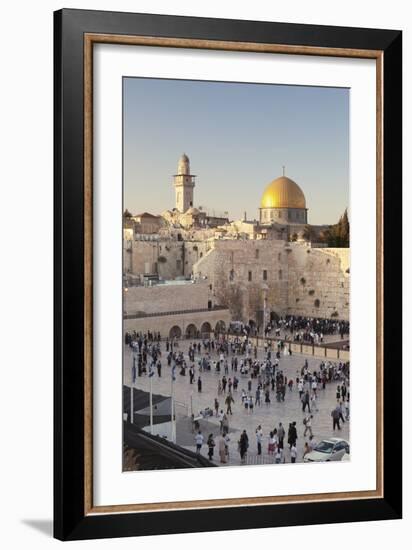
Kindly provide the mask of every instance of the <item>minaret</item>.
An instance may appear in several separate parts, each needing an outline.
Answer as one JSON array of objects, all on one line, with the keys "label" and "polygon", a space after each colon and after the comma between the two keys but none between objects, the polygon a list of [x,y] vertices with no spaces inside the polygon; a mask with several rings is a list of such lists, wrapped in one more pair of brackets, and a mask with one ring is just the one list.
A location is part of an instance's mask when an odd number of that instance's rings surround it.
[{"label": "minaret", "polygon": [[174,184],[176,196],[175,207],[182,213],[186,212],[193,204],[193,191],[195,184],[195,175],[190,174],[190,161],[186,154],[183,154],[179,160],[177,174],[173,176],[174,178]]}]

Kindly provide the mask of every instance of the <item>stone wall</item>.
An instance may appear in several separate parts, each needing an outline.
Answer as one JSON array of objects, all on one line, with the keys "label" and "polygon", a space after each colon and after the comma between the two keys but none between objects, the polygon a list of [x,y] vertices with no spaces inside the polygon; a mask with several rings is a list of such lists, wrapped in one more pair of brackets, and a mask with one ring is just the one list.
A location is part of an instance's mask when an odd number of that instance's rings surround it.
[{"label": "stone wall", "polygon": [[238,310],[240,309],[243,320],[247,321],[252,320],[257,321],[258,313],[263,311],[265,295],[267,304],[267,312],[273,311],[280,315],[287,313],[288,303],[288,271],[287,254],[285,248],[285,242],[272,240],[223,240],[215,240],[214,248],[209,251],[204,258],[200,259],[193,267],[194,277],[206,277],[212,285],[216,303],[224,306],[229,305],[234,319],[238,318]]},{"label": "stone wall", "polygon": [[[239,288],[242,294],[241,314],[244,321],[252,320],[259,321],[259,311],[261,316],[265,292],[267,297],[266,310],[280,315],[291,314],[342,319],[349,320],[349,249],[313,248],[301,243],[286,243],[279,241],[217,240],[213,249],[193,266],[194,275],[199,277],[206,276],[212,284],[217,304],[227,305],[224,295],[231,296],[234,289]],[[262,276],[266,270],[267,280]]]},{"label": "stone wall", "polygon": [[312,248],[292,243],[288,257],[289,274],[288,287],[288,299],[289,305],[288,312],[292,314],[327,318],[334,317],[338,319],[349,320],[349,293],[350,287],[349,270],[349,249]]},{"label": "stone wall", "polygon": [[154,285],[153,287],[129,287],[125,297],[124,308],[127,314],[142,312],[150,314],[193,309],[208,309],[210,300],[213,308],[213,299],[208,282],[204,281],[191,283],[182,281],[169,284]]},{"label": "stone wall", "polygon": [[169,280],[178,277],[190,277],[193,266],[207,251],[212,246],[211,241],[204,240],[202,241],[181,241],[169,239],[156,239],[151,240],[136,240],[131,243],[131,252],[128,252],[129,258],[124,263],[131,273],[137,275],[143,274],[152,275],[158,275],[162,279]]},{"label": "stone wall", "polygon": [[[207,279],[207,289],[212,284],[212,292],[208,299],[199,298],[205,304],[212,298],[213,304],[230,307],[233,319],[252,320],[262,322],[265,295],[267,316],[272,312],[278,315],[292,314],[342,319],[349,320],[349,289],[350,249],[314,248],[304,243],[290,243],[279,240],[210,239],[181,241],[162,239],[147,241],[135,241],[127,245],[132,247],[130,252],[124,251],[125,270],[135,274],[158,274],[161,279],[170,280],[183,276],[188,277],[193,273],[196,279]],[[175,302],[181,307],[181,300],[198,303],[198,296],[190,297],[190,291],[180,298],[178,290],[170,300]],[[152,303],[155,309],[159,307],[155,298]]]}]

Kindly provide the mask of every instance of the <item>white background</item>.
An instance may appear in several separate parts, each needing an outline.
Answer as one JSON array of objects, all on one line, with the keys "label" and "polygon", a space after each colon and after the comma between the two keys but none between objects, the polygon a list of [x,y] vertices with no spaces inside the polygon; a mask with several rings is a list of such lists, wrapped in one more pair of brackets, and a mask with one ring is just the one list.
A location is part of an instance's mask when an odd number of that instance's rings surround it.
[{"label": "white background", "polygon": [[[93,197],[96,214],[94,218],[94,288],[95,296],[94,319],[94,499],[96,505],[121,504],[224,498],[365,490],[376,489],[375,387],[376,357],[375,323],[376,307],[375,267],[376,263],[375,246],[364,247],[364,242],[375,242],[376,171],[375,166],[376,144],[375,122],[376,118],[376,64],[374,60],[229,52],[215,52],[100,44],[94,47],[94,186]],[[122,327],[119,321],[122,308],[121,270],[122,262],[121,222],[122,200],[121,186],[112,184],[121,181],[122,163],[122,75],[192,78],[241,82],[246,76],[249,81],[350,87],[350,205],[351,217],[351,419],[351,461],[345,464],[336,463],[325,469],[325,465],[313,465],[313,475],[308,475],[307,465],[301,464],[293,466],[238,469],[169,470],[162,472],[142,472],[126,475],[122,473],[122,459],[120,451],[122,444],[121,401],[122,369],[112,367],[122,363]],[[363,332],[363,312],[368,312],[370,323],[368,335]],[[369,429],[365,432],[363,418],[369,418]],[[117,291],[113,291],[113,283],[118,280]]]},{"label": "white background", "polygon": [[[58,2],[45,0],[40,3],[26,2],[2,5],[0,115],[2,150],[0,168],[2,197],[0,201],[2,268],[0,272],[1,337],[0,354],[1,375],[0,388],[1,439],[0,470],[0,545],[5,548],[46,548],[60,544],[50,538],[52,510],[52,144],[52,10],[62,7]],[[343,5],[319,0],[278,3],[258,1],[227,2],[159,1],[91,1],[87,3],[71,2],[67,7],[180,14],[203,16],[386,28],[402,28],[404,32],[404,97],[410,95],[411,73],[409,31],[412,25],[406,1],[394,0],[390,3],[347,1]],[[369,546],[379,550],[401,544],[406,548],[412,534],[411,505],[411,477],[405,468],[404,476],[405,498],[404,521],[275,529],[221,533],[180,535],[136,539],[73,543],[70,547],[97,547],[158,549],[163,548],[205,548],[235,546],[239,549],[274,545],[284,548],[317,545],[317,540],[352,549],[367,541]],[[410,110],[405,107],[404,182],[410,179],[410,160],[405,155],[411,147],[409,137],[412,123]],[[404,212],[412,207],[410,189],[404,188]],[[411,220],[405,219],[405,251],[410,242]],[[409,312],[412,308],[410,291],[405,287],[405,310]],[[410,424],[412,406],[410,401],[405,406],[405,425]],[[405,432],[405,458],[411,456],[412,446]],[[411,384],[411,376],[405,367],[404,392]],[[404,280],[412,277],[410,262],[406,262]],[[411,354],[405,351],[405,365],[411,364]],[[404,331],[405,339],[411,327],[406,325]]]}]

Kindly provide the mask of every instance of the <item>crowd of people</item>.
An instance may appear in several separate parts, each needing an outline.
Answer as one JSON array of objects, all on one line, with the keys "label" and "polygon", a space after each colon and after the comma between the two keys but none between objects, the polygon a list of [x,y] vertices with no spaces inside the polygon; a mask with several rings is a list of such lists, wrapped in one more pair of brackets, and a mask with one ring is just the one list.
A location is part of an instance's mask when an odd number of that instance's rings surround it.
[{"label": "crowd of people", "polygon": [[[197,390],[200,394],[203,389],[203,373],[214,373],[218,376],[214,401],[198,414],[204,418],[215,417],[219,424],[219,435],[208,434],[206,441],[197,422],[195,426],[194,440],[196,452],[200,453],[206,443],[208,459],[214,460],[214,450],[217,445],[220,464],[229,462],[229,444],[232,436],[229,418],[234,414],[233,405],[237,400],[242,405],[240,414],[252,415],[257,407],[270,407],[272,402],[284,403],[288,399],[299,399],[302,406],[302,422],[303,438],[308,437],[304,446],[304,456],[314,448],[313,419],[318,410],[317,401],[319,394],[331,382],[336,382],[336,406],[331,412],[332,430],[341,430],[341,423],[349,420],[350,386],[349,387],[350,367],[348,362],[323,360],[314,371],[309,368],[308,360],[302,358],[302,365],[293,376],[286,376],[281,367],[281,357],[291,354],[290,347],[282,340],[268,340],[264,342],[263,353],[259,353],[256,346],[247,335],[222,336],[190,342],[186,353],[179,349],[179,340],[169,338],[161,342],[160,335],[153,333],[142,334],[127,333],[124,342],[132,349],[132,379],[134,384],[137,377],[156,374],[162,376],[162,356],[168,366],[173,368],[178,375],[188,377],[188,383],[197,385]],[[286,430],[281,421],[265,434],[260,423],[256,428],[254,436],[256,444],[252,443],[246,429],[241,430],[237,443],[241,464],[245,464],[249,452],[259,456],[266,453],[276,464],[286,460],[284,439],[286,439],[290,462],[296,462],[298,457],[296,444],[298,438],[297,421],[292,421]],[[290,327],[291,332],[302,329],[305,320],[295,317],[288,317],[281,320],[284,327]],[[333,330],[329,324],[319,323],[322,331]],[[313,329],[313,323],[302,330]]]},{"label": "crowd of people", "polygon": [[[342,341],[345,337],[349,338],[350,329],[350,325],[349,321],[341,320],[332,318],[328,319],[322,318],[288,315],[283,317],[275,318],[266,324],[264,330],[264,336],[268,338],[278,338],[282,336],[286,341],[300,342],[318,345],[324,343],[324,336],[337,335]],[[239,324],[233,325],[234,331],[251,336],[255,336],[259,335],[262,328],[255,324]]]}]

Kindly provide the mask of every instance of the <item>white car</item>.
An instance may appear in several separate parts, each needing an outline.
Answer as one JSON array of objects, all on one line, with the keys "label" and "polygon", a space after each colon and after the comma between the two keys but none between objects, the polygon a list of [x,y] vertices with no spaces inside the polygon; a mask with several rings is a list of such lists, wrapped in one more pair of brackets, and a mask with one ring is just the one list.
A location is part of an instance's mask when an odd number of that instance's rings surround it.
[{"label": "white car", "polygon": [[336,461],[340,461],[346,453],[348,456],[350,452],[349,443],[343,439],[337,438],[324,439],[316,445],[313,451],[307,454],[304,458],[304,462],[315,462]]}]

